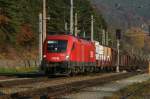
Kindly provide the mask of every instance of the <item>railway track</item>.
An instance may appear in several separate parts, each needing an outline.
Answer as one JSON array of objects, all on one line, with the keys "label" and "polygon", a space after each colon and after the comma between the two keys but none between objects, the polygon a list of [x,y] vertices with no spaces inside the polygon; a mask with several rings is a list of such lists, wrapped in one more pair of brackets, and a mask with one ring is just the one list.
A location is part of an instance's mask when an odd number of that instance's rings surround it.
[{"label": "railway track", "polygon": [[0,78],[3,77],[3,79],[0,79],[0,87],[9,87],[17,85],[23,85],[36,82],[44,81],[48,79],[44,74],[40,73],[25,73],[23,74],[0,74]]},{"label": "railway track", "polygon": [[11,84],[11,83],[4,85],[0,87],[0,94],[1,92],[0,98],[11,99],[21,99],[19,98],[23,99],[40,98],[45,98],[43,99],[49,98],[47,99],[57,97],[73,91],[77,91],[83,88],[84,88],[88,87],[102,84],[116,80],[122,79],[127,77],[139,74],[138,72],[135,73],[113,73],[97,74],[96,76],[92,75],[88,76],[84,76],[70,77],[72,78],[66,77],[58,78],[54,79],[50,79],[30,81],[30,79],[28,83],[23,83],[18,85],[16,84]]}]

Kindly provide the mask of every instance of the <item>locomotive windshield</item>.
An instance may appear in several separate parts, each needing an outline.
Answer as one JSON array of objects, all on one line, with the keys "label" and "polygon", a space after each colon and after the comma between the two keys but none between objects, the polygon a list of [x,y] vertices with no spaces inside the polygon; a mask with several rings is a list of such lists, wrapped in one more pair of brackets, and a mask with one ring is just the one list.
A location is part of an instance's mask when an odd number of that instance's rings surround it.
[{"label": "locomotive windshield", "polygon": [[56,53],[65,52],[67,48],[67,40],[49,40],[47,43],[47,51],[51,53],[55,53],[54,52]]}]

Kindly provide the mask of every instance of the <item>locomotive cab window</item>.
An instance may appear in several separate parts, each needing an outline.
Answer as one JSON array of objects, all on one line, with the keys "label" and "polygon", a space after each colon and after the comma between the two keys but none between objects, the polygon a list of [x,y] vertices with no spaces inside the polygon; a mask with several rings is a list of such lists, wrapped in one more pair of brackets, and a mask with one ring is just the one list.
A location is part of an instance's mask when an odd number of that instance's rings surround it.
[{"label": "locomotive cab window", "polygon": [[58,53],[65,52],[67,48],[67,40],[51,40],[47,41],[47,51],[51,53]]}]

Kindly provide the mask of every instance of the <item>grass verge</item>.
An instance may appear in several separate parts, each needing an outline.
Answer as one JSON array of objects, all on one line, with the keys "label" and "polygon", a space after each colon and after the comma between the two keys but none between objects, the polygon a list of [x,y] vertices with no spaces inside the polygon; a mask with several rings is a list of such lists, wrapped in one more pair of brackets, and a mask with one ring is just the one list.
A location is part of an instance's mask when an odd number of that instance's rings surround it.
[{"label": "grass verge", "polygon": [[7,73],[11,74],[20,73],[27,73],[38,72],[39,70],[39,68],[34,66],[26,67],[22,67],[16,66],[18,67],[0,67],[0,74]]}]

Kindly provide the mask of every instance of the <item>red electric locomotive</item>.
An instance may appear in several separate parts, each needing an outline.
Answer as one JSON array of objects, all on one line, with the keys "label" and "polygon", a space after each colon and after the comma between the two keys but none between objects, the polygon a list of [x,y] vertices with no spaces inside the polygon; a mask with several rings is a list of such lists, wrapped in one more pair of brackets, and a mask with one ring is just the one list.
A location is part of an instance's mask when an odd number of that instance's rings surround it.
[{"label": "red electric locomotive", "polygon": [[79,72],[84,72],[85,68],[84,70],[85,65],[87,67],[91,67],[95,66],[96,62],[95,55],[95,47],[93,43],[89,41],[78,38],[71,35],[60,34],[58,35],[48,35],[45,41],[43,50],[44,56],[43,54],[43,59],[41,69],[45,71],[45,73],[50,74],[67,74]]}]

